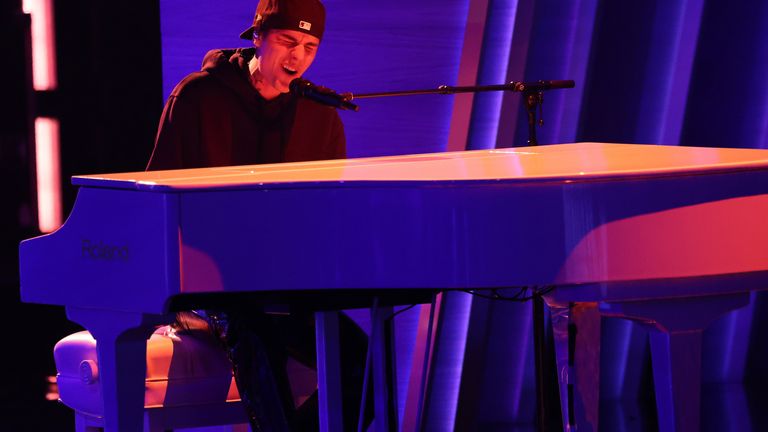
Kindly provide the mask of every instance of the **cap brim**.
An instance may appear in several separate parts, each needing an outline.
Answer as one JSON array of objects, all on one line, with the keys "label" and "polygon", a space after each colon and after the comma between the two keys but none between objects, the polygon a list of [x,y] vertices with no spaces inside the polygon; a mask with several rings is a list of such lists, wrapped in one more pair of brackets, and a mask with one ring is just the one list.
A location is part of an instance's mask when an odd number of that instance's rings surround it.
[{"label": "cap brim", "polygon": [[246,40],[251,40],[253,39],[253,35],[255,28],[254,26],[251,26],[240,34],[239,38]]}]

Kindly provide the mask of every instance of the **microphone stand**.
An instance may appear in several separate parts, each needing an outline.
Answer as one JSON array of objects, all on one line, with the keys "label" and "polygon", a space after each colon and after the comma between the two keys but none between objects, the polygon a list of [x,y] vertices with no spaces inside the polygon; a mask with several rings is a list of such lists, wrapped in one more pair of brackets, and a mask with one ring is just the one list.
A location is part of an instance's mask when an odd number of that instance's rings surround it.
[{"label": "microphone stand", "polygon": [[510,91],[522,93],[526,103],[528,120],[528,136],[527,145],[532,146],[538,145],[536,134],[536,109],[539,108],[539,126],[543,126],[543,113],[541,107],[543,100],[543,92],[547,90],[570,88],[575,87],[575,82],[571,80],[556,80],[548,81],[541,80],[533,82],[517,82],[513,81],[506,84],[474,86],[450,86],[442,85],[435,89],[409,90],[359,94],[345,93],[344,98],[348,101],[359,99],[399,96],[438,94],[448,95],[462,93],[474,93],[492,91]]},{"label": "microphone stand", "polygon": [[[434,94],[441,94],[474,93],[492,91],[510,91],[522,93],[526,105],[528,124],[528,136],[527,145],[532,146],[538,145],[536,134],[536,109],[539,109],[539,126],[543,126],[543,113],[541,108],[543,101],[543,92],[547,90],[571,88],[575,87],[575,82],[571,80],[565,80],[545,81],[541,80],[534,82],[510,82],[506,84],[477,86],[450,86],[442,85],[435,89],[410,90],[360,94],[345,93],[343,97],[349,102],[355,99]],[[545,329],[544,300],[541,293],[535,292],[532,296],[533,327],[534,339],[537,411],[537,421],[538,431],[550,430],[552,411],[557,412],[556,408],[549,406],[555,398],[551,393],[551,385],[546,376],[545,372],[548,355],[545,340]],[[573,400],[569,397],[569,412],[573,413]],[[572,427],[570,419],[562,419],[564,425]]]}]

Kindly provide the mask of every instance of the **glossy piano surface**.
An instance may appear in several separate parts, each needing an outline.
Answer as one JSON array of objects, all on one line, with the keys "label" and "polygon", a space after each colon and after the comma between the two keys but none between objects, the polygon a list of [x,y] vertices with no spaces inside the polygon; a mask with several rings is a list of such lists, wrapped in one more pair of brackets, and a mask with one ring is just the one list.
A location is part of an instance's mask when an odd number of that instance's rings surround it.
[{"label": "glossy piano surface", "polygon": [[507,182],[603,180],[625,176],[638,177],[703,172],[712,173],[732,170],[761,169],[768,167],[768,151],[751,149],[698,148],[671,146],[592,143],[579,143],[533,147],[441,153],[309,162],[130,173],[73,177],[73,185],[149,190],[217,189],[242,187],[253,188],[283,187],[299,183],[308,188],[311,183],[356,183],[404,181],[412,185],[436,182],[497,180]]},{"label": "glossy piano surface", "polygon": [[595,143],[579,143],[537,147],[286,164],[135,173],[75,177],[72,182],[81,189],[69,220],[57,232],[21,243],[22,298],[27,301],[137,312],[163,313],[168,298],[176,294],[215,291],[317,290],[322,289],[473,288],[643,280],[763,271],[768,269],[768,151]]},{"label": "glossy piano surface", "polygon": [[[768,289],[768,151],[590,143],[523,148],[303,163],[74,177],[73,183],[81,188],[68,221],[55,233],[23,242],[20,247],[21,285],[23,301],[65,305],[69,318],[87,327],[99,342],[99,363],[107,431],[132,431],[141,428],[145,343],[154,323],[166,318],[171,299],[187,293],[245,292],[330,295],[342,288],[346,293],[419,292],[426,290],[557,285],[544,297],[553,312],[558,369],[563,402],[573,398],[579,430],[596,429],[600,315],[630,318],[653,326],[652,349],[659,427],[663,430],[698,431],[699,404],[701,333],[714,318],[749,303],[749,291]],[[332,340],[323,312],[317,316],[319,348]],[[325,369],[318,371],[321,400],[337,380]],[[576,359],[569,358],[569,326],[576,325]],[[570,403],[562,403],[562,417],[570,420]],[[321,410],[321,418],[334,418],[333,410]]]}]

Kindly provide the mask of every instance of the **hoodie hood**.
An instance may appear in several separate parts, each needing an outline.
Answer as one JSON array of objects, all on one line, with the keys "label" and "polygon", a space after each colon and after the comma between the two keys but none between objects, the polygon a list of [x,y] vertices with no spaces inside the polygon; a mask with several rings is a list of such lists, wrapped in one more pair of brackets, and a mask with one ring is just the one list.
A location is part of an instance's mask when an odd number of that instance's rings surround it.
[{"label": "hoodie hood", "polygon": [[256,52],[256,48],[240,48],[236,49],[218,49],[209,51],[204,57],[202,65],[202,71],[208,73],[227,87],[231,88],[236,94],[251,98],[256,97],[261,97],[251,84],[248,63],[254,56]]},{"label": "hoodie hood", "polygon": [[154,152],[148,169],[175,169],[332,159],[345,158],[345,143],[343,126],[336,110],[288,92],[267,102],[252,85],[248,64],[258,51],[254,48],[212,50],[206,54],[200,71],[188,75],[175,87],[166,104],[158,133]]}]

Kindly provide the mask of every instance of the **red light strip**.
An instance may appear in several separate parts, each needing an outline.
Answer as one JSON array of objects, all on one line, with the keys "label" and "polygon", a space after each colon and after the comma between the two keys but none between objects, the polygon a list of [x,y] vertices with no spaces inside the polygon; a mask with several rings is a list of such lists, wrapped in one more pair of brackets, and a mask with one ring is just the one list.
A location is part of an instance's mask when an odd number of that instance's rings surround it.
[{"label": "red light strip", "polygon": [[[62,224],[62,213],[60,159],[60,144],[59,121],[53,118],[37,117],[35,121],[35,144],[38,211],[38,224],[40,231],[46,233],[56,229]],[[23,11],[31,16],[33,86],[36,91],[49,91],[57,88],[52,0],[23,0]]]},{"label": "red light strip", "polygon": [[62,214],[59,151],[59,124],[58,119],[39,117],[35,119],[37,191],[38,207],[38,224],[40,231],[46,233],[57,229],[62,223]]},{"label": "red light strip", "polygon": [[46,90],[52,90],[57,87],[55,53],[54,31],[53,22],[53,10],[51,0],[24,0],[22,6],[25,13],[30,14],[31,18],[32,44],[33,70],[33,81],[34,89],[39,91]]}]

